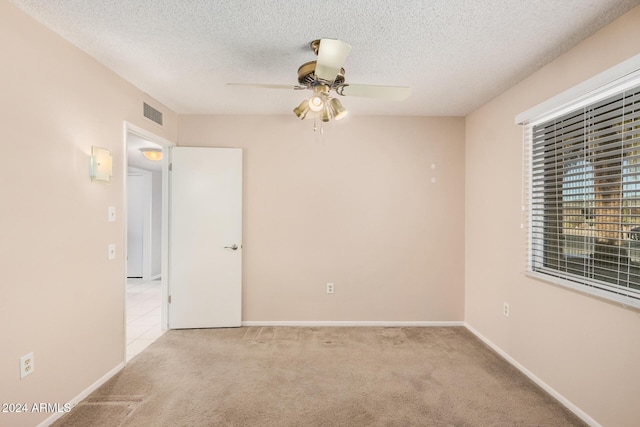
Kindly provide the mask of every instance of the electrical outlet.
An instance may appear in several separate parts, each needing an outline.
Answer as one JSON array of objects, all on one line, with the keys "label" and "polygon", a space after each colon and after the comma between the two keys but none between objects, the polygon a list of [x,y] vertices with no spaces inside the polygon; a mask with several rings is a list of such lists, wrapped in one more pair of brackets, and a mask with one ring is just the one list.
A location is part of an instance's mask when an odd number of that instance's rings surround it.
[{"label": "electrical outlet", "polygon": [[509,317],[510,315],[510,308],[509,303],[505,302],[504,304],[503,302],[503,312],[504,316]]},{"label": "electrical outlet", "polygon": [[334,283],[327,283],[326,285],[326,289],[328,294],[333,294],[334,292]]},{"label": "electrical outlet", "polygon": [[32,351],[31,353],[25,355],[20,358],[20,377],[21,379],[33,373],[35,369],[34,360],[34,355]]}]

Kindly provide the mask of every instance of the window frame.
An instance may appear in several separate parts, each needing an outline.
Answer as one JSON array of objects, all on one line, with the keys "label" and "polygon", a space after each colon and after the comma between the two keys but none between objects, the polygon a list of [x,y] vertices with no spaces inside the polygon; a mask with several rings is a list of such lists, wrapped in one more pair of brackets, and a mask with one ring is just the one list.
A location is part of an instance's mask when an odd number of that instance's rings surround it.
[{"label": "window frame", "polygon": [[640,309],[640,292],[637,296],[634,291],[627,295],[616,292],[620,288],[596,285],[585,276],[574,276],[565,272],[542,268],[537,271],[534,262],[534,257],[541,248],[533,246],[540,243],[534,240],[532,218],[532,188],[533,184],[532,177],[533,168],[532,164],[533,132],[534,127],[553,120],[573,111],[592,105],[609,97],[620,93],[629,88],[640,85],[640,55],[636,55],[628,60],[516,116],[515,123],[523,126],[523,216],[522,227],[527,233],[526,276],[548,282],[611,301],[630,307]]}]

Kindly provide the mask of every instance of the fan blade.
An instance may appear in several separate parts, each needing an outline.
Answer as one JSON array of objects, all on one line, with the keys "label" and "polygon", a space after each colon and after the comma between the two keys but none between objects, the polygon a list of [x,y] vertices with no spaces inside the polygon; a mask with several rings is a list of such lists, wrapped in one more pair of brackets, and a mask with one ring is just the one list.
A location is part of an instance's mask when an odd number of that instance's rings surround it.
[{"label": "fan blade", "polygon": [[316,78],[332,83],[336,78],[345,61],[351,50],[351,46],[348,44],[339,40],[331,39],[321,39],[318,50],[318,54],[315,71]]},{"label": "fan blade", "polygon": [[339,88],[337,92],[341,95],[348,96],[372,98],[401,101],[409,97],[411,93],[411,87],[391,86],[365,85],[363,84],[345,84]]},{"label": "fan blade", "polygon": [[290,85],[268,84],[256,84],[234,83],[227,83],[227,86],[236,86],[253,88],[257,88],[280,89],[284,89],[295,90],[306,89],[306,87],[294,85]]}]

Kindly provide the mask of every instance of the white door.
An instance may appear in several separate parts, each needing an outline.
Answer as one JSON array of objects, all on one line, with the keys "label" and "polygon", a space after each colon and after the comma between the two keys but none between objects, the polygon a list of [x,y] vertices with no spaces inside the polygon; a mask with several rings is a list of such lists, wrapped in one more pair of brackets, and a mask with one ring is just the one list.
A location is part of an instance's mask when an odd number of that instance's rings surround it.
[{"label": "white door", "polygon": [[129,173],[127,177],[127,273],[127,277],[134,278],[143,278],[143,232],[144,228],[143,207],[143,188],[144,184],[142,175]]},{"label": "white door", "polygon": [[169,226],[169,327],[173,329],[187,328],[236,327],[241,325],[242,211],[242,150],[234,148],[210,148],[172,147],[171,152]]}]

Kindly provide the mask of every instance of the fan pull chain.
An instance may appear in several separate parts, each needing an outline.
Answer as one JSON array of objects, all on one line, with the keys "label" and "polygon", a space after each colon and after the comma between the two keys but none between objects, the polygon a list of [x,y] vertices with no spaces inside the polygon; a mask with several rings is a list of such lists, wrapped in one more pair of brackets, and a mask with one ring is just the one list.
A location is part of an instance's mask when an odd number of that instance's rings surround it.
[{"label": "fan pull chain", "polygon": [[[324,129],[322,121],[320,124],[320,129],[319,134],[320,135],[316,134],[316,142],[319,142],[324,143]],[[315,133],[318,130],[317,121],[317,116],[314,116],[314,124],[313,129]]]}]

